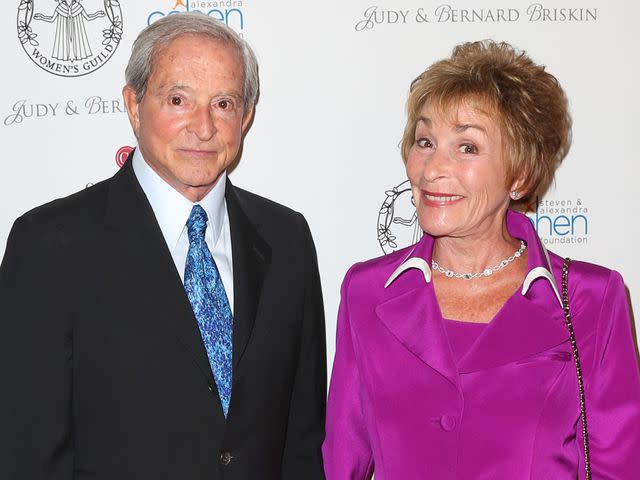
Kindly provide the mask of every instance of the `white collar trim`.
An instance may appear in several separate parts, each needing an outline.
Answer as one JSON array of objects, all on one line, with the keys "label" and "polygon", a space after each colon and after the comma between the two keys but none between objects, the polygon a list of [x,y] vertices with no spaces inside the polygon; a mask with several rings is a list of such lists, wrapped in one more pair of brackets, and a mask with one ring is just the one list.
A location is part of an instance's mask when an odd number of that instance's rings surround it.
[{"label": "white collar trim", "polygon": [[426,283],[430,283],[432,274],[429,266],[427,262],[423,259],[419,257],[410,257],[402,263],[399,266],[391,275],[386,282],[384,288],[386,288],[392,283],[405,271],[409,269],[414,268],[419,269],[423,274]]},{"label": "white collar trim", "polygon": [[[563,306],[562,300],[558,290],[555,278],[550,270],[550,261],[548,253],[545,247],[541,245],[544,253],[548,268],[541,266],[536,267],[529,271],[524,280],[521,293],[524,297],[527,294],[533,282],[541,277],[548,280],[561,307]],[[418,269],[423,273],[424,279],[427,284],[431,282],[432,274],[430,266],[423,258],[415,256],[411,256],[414,250],[411,250],[407,256],[399,266],[394,271],[386,281],[384,288],[389,287],[401,274],[410,269]]]}]

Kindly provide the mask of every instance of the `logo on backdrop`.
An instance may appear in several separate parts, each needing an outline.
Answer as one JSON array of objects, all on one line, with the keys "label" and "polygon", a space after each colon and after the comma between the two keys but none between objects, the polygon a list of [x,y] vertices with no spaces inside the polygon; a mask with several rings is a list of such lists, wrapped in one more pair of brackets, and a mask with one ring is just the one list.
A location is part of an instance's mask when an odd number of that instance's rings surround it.
[{"label": "logo on backdrop", "polygon": [[224,23],[233,29],[242,37],[244,33],[245,19],[245,9],[246,1],[240,0],[156,0],[164,8],[153,11],[147,16],[147,24],[150,25],[155,21],[167,15],[182,12],[200,12],[212,17]]},{"label": "logo on backdrop", "polygon": [[423,234],[417,219],[417,215],[409,181],[407,180],[385,192],[386,197],[381,206],[378,213],[378,224],[377,229],[378,237],[378,241],[384,253],[389,253],[413,244],[419,241]]},{"label": "logo on backdrop", "polygon": [[120,169],[122,167],[131,153],[134,149],[134,147],[130,146],[121,146],[116,153],[115,158],[116,163]]},{"label": "logo on backdrop", "polygon": [[539,23],[596,22],[598,18],[598,9],[594,8],[562,6],[550,8],[542,3],[538,2],[531,4],[524,8],[460,8],[449,3],[443,3],[431,9],[421,7],[416,9],[404,9],[400,8],[386,9],[376,5],[366,8],[354,25],[355,31],[364,31],[391,25],[416,24],[430,24],[453,23],[461,24],[478,23],[514,23],[518,22]]},{"label": "logo on backdrop", "polygon": [[543,244],[547,246],[570,244],[583,246],[587,244],[589,239],[589,224],[590,214],[589,209],[581,198],[546,199],[542,200],[537,199],[529,204],[526,212],[533,224]]},{"label": "logo on backdrop", "polygon": [[[569,244],[583,246],[588,243],[589,235],[589,209],[580,197],[571,199],[536,199],[527,205],[526,212],[544,245],[549,246]],[[380,246],[385,254],[398,250],[416,243],[421,239],[423,233],[418,222],[417,215],[409,181],[407,180],[385,192],[385,198],[378,212],[377,233]]]},{"label": "logo on backdrop", "polygon": [[26,54],[34,63],[47,72],[64,77],[75,77],[89,74],[100,68],[112,57],[120,42],[123,31],[122,11],[118,0],[37,0],[20,0],[17,17],[17,29],[18,37]]}]

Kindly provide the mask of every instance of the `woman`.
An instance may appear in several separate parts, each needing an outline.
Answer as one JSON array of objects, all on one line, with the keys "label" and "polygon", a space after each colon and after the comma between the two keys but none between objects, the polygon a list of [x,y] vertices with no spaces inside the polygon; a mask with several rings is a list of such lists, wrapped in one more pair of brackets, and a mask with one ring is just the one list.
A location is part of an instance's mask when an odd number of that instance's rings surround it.
[{"label": "woman", "polygon": [[[433,64],[412,83],[402,153],[424,237],[414,246],[352,267],[344,279],[338,325],[336,353],[328,404],[327,435],[323,448],[327,480],[368,479],[375,470],[375,480],[523,479],[554,480],[585,478],[586,472],[577,371],[563,308],[562,259],[544,249],[529,218],[508,208],[544,192],[569,147],[571,123],[564,93],[553,76],[507,44],[484,41],[456,46],[451,57]],[[568,299],[584,390],[592,475],[593,479],[640,479],[640,382],[624,285],[619,273],[584,262],[571,262],[568,272]]]}]

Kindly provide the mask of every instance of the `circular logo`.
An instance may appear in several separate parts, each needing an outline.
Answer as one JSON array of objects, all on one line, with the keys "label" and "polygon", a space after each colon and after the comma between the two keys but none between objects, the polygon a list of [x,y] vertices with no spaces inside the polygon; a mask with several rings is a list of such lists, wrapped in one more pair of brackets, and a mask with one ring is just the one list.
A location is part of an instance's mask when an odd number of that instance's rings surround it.
[{"label": "circular logo", "polygon": [[379,211],[378,220],[378,241],[384,253],[389,253],[413,244],[418,242],[421,238],[423,233],[417,219],[417,215],[409,181],[407,180],[385,192],[386,197]]},{"label": "circular logo", "polygon": [[38,0],[36,9],[35,0],[20,0],[18,8],[17,23],[18,37],[25,52],[34,63],[47,72],[64,77],[75,77],[89,74],[100,68],[112,57],[120,42],[123,30],[122,14],[119,0]]},{"label": "circular logo", "polygon": [[116,153],[115,161],[119,168],[121,168],[124,164],[131,153],[134,149],[134,147],[128,146],[121,146]]}]

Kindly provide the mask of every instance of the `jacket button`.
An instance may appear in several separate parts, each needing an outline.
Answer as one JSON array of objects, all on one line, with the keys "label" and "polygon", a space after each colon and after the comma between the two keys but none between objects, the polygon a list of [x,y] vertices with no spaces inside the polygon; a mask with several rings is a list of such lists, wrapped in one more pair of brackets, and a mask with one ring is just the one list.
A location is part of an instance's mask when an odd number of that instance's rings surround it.
[{"label": "jacket button", "polygon": [[446,414],[441,417],[440,421],[440,425],[443,430],[448,432],[453,430],[457,427],[456,426],[457,421],[455,416]]},{"label": "jacket button", "polygon": [[220,461],[222,465],[226,466],[230,464],[232,459],[233,459],[232,455],[227,451],[223,452],[222,452],[220,456]]}]

